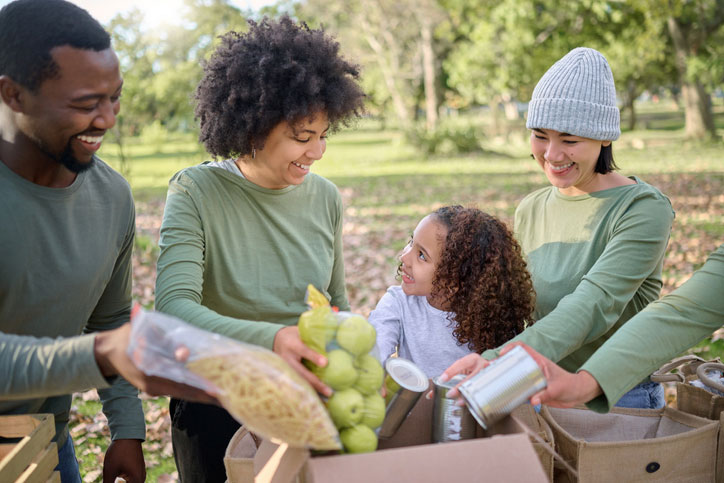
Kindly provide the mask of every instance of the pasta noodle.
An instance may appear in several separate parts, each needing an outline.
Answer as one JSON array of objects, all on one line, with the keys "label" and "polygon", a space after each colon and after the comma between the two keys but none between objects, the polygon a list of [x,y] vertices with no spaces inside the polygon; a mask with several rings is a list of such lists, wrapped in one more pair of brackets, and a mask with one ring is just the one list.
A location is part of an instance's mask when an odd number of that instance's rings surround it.
[{"label": "pasta noodle", "polygon": [[249,347],[244,350],[227,354],[201,357],[187,363],[187,367],[193,372],[207,379],[221,390],[220,403],[250,430],[268,438],[281,440],[293,447],[306,447],[321,450],[340,449],[339,435],[319,397],[304,379],[291,369],[287,363],[277,355],[263,348]]}]

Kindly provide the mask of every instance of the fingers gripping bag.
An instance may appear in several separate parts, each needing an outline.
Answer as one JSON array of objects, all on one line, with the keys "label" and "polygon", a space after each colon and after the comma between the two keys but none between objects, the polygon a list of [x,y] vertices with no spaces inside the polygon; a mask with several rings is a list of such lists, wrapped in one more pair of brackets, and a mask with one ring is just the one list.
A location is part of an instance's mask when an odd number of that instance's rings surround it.
[{"label": "fingers gripping bag", "polygon": [[327,366],[320,367],[307,360],[303,363],[335,392],[326,401],[326,407],[337,429],[345,451],[351,453],[371,452],[377,448],[377,435],[375,431],[382,423],[385,413],[385,401],[379,392],[383,384],[384,371],[378,359],[372,352],[376,344],[376,330],[362,315],[335,311],[322,293],[309,284],[307,291],[307,303],[311,309],[301,314],[298,324],[301,339],[309,347],[327,358]]},{"label": "fingers gripping bag", "polygon": [[162,377],[219,394],[218,400],[229,413],[251,431],[269,439],[284,442],[290,446],[324,450],[341,449],[339,434],[318,395],[310,385],[276,354],[262,347],[244,343],[200,329],[168,315],[155,312],[141,311],[132,321],[131,341],[128,350],[129,356],[143,373]]}]

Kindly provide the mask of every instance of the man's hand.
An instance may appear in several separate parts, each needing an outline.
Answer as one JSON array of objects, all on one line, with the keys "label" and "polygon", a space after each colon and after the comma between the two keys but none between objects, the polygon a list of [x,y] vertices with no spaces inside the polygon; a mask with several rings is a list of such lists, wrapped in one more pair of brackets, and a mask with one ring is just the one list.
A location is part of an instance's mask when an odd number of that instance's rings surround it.
[{"label": "man's hand", "polygon": [[103,483],[114,483],[117,477],[122,477],[127,483],[144,483],[146,476],[145,463],[141,444],[141,440],[131,439],[119,439],[112,441],[105,454],[103,470]]},{"label": "man's hand", "polygon": [[301,360],[306,359],[321,367],[326,366],[327,360],[324,356],[314,351],[305,345],[300,338],[297,326],[289,326],[279,330],[275,336],[273,344],[273,351],[283,358],[288,364],[306,380],[310,383],[315,390],[327,397],[331,396],[332,390],[302,364]]},{"label": "man's hand", "polygon": [[[207,403],[218,404],[215,395],[194,387],[156,376],[149,376],[139,370],[128,356],[126,351],[128,347],[131,329],[131,324],[127,323],[117,329],[99,332],[95,336],[95,342],[94,349],[96,361],[104,377],[119,375],[138,388],[152,396],[169,395],[182,399]],[[184,361],[189,351],[179,347],[176,354],[179,361]]]},{"label": "man's hand", "polygon": [[545,404],[553,407],[568,408],[587,402],[603,393],[595,378],[590,373],[583,371],[573,374],[563,369],[528,346],[520,342],[515,342],[504,347],[501,351],[501,356],[517,346],[523,347],[533,358],[541,369],[547,382],[546,388],[532,396],[530,400],[531,404]]}]

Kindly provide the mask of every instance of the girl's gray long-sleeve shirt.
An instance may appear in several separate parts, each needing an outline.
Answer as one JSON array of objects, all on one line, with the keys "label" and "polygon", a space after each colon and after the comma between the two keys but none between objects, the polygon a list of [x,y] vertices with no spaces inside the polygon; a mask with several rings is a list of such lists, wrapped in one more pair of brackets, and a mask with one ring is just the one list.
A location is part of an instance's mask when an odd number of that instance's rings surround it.
[{"label": "girl's gray long-sleeve shirt", "polygon": [[429,378],[436,377],[459,358],[471,352],[467,345],[461,346],[452,334],[454,323],[448,318],[453,314],[432,307],[424,296],[407,296],[400,286],[391,286],[380,300],[377,306],[370,314],[369,320],[377,331],[377,353],[382,364],[398,349],[398,356],[410,360],[422,369]]}]

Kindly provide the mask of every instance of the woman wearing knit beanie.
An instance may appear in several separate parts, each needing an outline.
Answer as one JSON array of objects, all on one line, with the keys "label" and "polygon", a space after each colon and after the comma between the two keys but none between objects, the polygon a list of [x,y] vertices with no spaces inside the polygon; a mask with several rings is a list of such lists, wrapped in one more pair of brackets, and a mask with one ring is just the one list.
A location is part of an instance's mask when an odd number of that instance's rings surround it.
[{"label": "woman wearing knit beanie", "polygon": [[[535,315],[537,322],[513,339],[524,342],[565,369],[575,372],[621,325],[659,296],[662,285],[662,264],[674,215],[670,202],[658,189],[633,176],[627,177],[615,172],[611,143],[620,136],[619,115],[612,72],[604,56],[591,48],[576,48],[553,65],[538,82],[530,102],[526,126],[531,130],[531,153],[552,185],[529,194],[520,204],[515,214],[515,233],[527,257],[537,297]],[[663,388],[647,379],[622,398],[618,404],[627,407],[663,407]],[[488,362],[474,354],[458,361],[445,372],[449,377],[464,369],[476,372]],[[498,350],[483,352],[483,358],[492,359],[498,355]],[[640,340],[640,352],[647,351],[647,341]],[[630,374],[619,374],[620,379],[631,378]],[[626,357],[625,353],[611,357]]]}]

